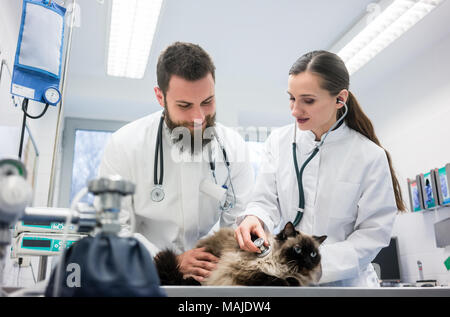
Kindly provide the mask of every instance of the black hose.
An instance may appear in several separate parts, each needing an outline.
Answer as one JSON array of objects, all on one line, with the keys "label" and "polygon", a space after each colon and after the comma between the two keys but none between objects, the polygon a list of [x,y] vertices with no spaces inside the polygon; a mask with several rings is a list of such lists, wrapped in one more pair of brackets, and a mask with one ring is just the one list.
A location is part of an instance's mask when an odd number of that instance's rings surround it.
[{"label": "black hose", "polygon": [[25,98],[24,98],[22,103],[23,119],[21,133],[19,151],[19,155],[18,153],[19,161],[22,157],[22,154],[24,138],[25,134],[26,122],[26,118],[28,117],[32,119],[38,119],[44,116],[48,109],[49,105],[50,104],[46,103],[45,107],[41,114],[37,115],[38,116],[33,116],[27,113],[28,107],[28,103],[29,99]]},{"label": "black hose", "polygon": [[48,109],[49,105],[47,102],[44,109],[42,113],[36,116],[33,116],[27,113],[28,103],[28,99],[26,98],[25,97],[22,103],[22,109],[26,116],[32,119],[38,119],[42,117],[46,112]]},{"label": "black hose", "polygon": [[24,136],[26,124],[26,120],[27,116],[25,112],[24,111],[23,118],[21,133],[19,149],[19,153],[18,155],[20,161],[22,157],[22,153],[24,138]]}]

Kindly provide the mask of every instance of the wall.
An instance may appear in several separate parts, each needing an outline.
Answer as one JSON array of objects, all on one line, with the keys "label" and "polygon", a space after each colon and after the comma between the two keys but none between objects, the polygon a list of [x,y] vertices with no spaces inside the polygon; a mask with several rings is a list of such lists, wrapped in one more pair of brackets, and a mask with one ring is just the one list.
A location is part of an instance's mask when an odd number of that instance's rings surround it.
[{"label": "wall", "polygon": [[[448,75],[450,68],[450,32],[442,38],[435,38],[433,43],[411,59],[391,66],[377,64],[385,71],[384,76],[374,76],[373,81],[367,81],[363,84],[356,83],[355,88],[359,101],[373,122],[382,145],[391,153],[394,166],[402,188],[403,197],[409,208],[409,198],[407,186],[407,177],[411,178],[420,173],[426,173],[432,169],[441,167],[450,161],[449,139],[450,135],[450,83]],[[401,214],[397,217],[393,234],[398,237],[402,278],[403,282],[414,282],[419,279],[417,261],[423,262],[424,279],[437,279],[442,284],[450,284],[450,275],[443,263],[450,254],[450,248],[436,248],[434,237],[434,222],[450,217],[450,206],[433,211]],[[356,82],[363,74],[355,74]],[[406,54],[400,57],[405,59]],[[393,69],[390,73],[389,68]]]},{"label": "wall", "polygon": [[[11,76],[12,69],[14,62],[14,55],[16,50],[18,29],[19,29],[21,4],[17,1],[8,1],[3,3],[0,12],[0,60],[4,60],[8,64],[3,66],[0,85],[0,125],[3,126],[15,127],[19,130],[22,120],[21,112],[15,108],[9,92],[10,88]],[[0,139],[4,145],[4,140]]]}]

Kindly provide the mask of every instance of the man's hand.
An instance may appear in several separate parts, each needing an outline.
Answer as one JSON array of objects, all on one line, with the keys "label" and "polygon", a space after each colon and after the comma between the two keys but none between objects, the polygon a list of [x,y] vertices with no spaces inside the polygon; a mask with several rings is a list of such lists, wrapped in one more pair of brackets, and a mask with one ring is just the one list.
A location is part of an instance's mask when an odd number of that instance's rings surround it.
[{"label": "man's hand", "polygon": [[210,275],[211,271],[216,268],[216,263],[220,260],[212,254],[205,251],[205,248],[197,248],[195,249],[189,250],[178,256],[177,259],[179,264],[179,268],[184,277],[191,277],[200,282]]},{"label": "man's hand", "polygon": [[250,215],[246,217],[236,229],[235,232],[235,237],[241,249],[251,252],[262,253],[254,244],[251,238],[251,233],[259,237],[264,239],[264,244],[267,248],[269,245],[267,238],[262,225],[258,217]]}]

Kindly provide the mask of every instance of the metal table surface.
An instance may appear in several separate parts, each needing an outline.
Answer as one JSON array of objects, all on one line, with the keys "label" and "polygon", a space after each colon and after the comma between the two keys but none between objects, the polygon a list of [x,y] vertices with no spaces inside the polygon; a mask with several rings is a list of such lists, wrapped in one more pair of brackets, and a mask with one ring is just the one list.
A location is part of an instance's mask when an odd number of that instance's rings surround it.
[{"label": "metal table surface", "polygon": [[225,286],[221,287],[211,286],[162,286],[169,297],[450,297],[450,287],[388,287],[372,288],[350,287],[247,287]]},{"label": "metal table surface", "polygon": [[[372,288],[350,287],[257,287],[235,286],[161,286],[169,297],[208,297],[212,298],[253,297],[257,298],[272,297],[450,297],[450,287],[390,287]],[[28,289],[18,288],[3,288],[4,292],[13,297],[43,296],[46,285],[46,282],[40,282],[34,286]]]}]

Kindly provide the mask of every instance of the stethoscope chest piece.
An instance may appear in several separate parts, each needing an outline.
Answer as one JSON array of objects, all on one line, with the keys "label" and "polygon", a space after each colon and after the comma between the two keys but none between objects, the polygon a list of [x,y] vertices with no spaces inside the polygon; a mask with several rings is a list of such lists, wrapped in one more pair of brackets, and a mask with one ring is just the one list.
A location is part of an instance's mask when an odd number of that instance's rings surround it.
[{"label": "stethoscope chest piece", "polygon": [[269,247],[265,247],[264,243],[264,239],[262,238],[258,238],[252,243],[256,244],[254,245],[260,249],[261,253],[257,254],[257,257],[261,258],[264,257],[269,254],[271,250],[270,245]]},{"label": "stethoscope chest piece", "polygon": [[164,191],[160,185],[156,185],[151,192],[151,197],[152,201],[157,202],[159,202],[163,200],[165,195]]}]

